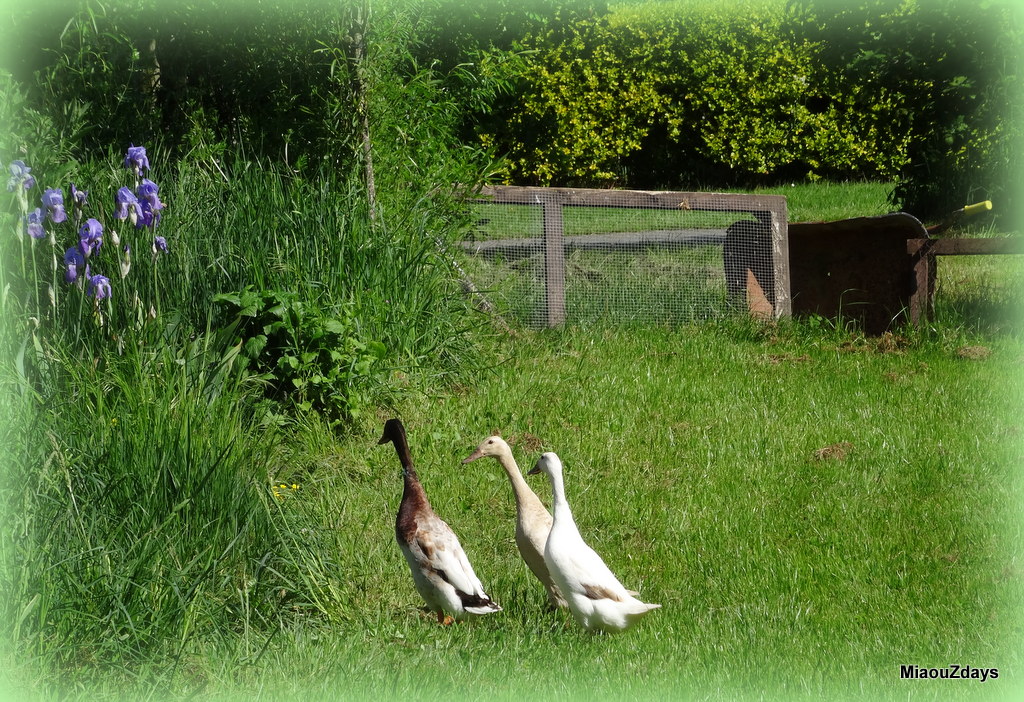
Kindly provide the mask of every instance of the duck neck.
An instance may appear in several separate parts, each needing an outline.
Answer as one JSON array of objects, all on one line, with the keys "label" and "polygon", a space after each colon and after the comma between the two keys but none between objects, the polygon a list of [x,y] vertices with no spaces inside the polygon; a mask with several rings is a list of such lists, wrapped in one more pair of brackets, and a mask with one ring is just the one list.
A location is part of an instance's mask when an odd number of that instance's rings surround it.
[{"label": "duck neck", "polygon": [[424,501],[426,501],[425,493],[415,471],[411,465],[409,466],[403,466],[403,502],[407,499],[421,498]]},{"label": "duck neck", "polygon": [[425,512],[430,512],[431,508],[425,493],[411,464],[403,464],[403,492],[395,522],[395,531],[397,539],[400,544],[408,544],[413,539],[417,526],[417,515]]},{"label": "duck neck", "polygon": [[426,496],[412,462],[411,453],[404,432],[399,432],[392,438],[395,448],[403,469],[403,490],[402,503],[427,503]]},{"label": "duck neck", "polygon": [[560,471],[550,473],[550,481],[552,488],[552,511],[554,520],[574,524],[574,520],[565,495],[564,488],[563,477]]},{"label": "duck neck", "polygon": [[537,498],[525,480],[513,456],[509,453],[501,453],[497,455],[497,460],[506,473],[512,486],[517,507],[521,507],[531,501],[530,496]]}]

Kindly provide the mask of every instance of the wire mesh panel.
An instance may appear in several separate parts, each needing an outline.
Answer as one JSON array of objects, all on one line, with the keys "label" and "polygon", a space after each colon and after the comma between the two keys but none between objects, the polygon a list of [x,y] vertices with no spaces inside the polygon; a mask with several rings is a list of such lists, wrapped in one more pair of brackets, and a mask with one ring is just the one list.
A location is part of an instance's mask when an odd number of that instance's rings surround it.
[{"label": "wire mesh panel", "polygon": [[476,287],[502,312],[535,326],[553,326],[562,323],[680,323],[722,316],[740,310],[763,316],[778,316],[789,312],[785,198],[776,196],[506,187],[489,188],[473,205],[476,225],[461,246],[470,254],[466,269]]}]

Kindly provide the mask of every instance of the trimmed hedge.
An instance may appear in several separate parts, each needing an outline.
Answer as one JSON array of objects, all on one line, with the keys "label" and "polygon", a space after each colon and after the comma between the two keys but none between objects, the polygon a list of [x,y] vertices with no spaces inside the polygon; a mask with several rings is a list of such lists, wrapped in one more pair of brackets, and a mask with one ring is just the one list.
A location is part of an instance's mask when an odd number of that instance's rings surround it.
[{"label": "trimmed hedge", "polygon": [[818,0],[742,0],[729,4],[679,0],[623,4],[607,15],[575,22],[568,32],[538,32],[519,47],[529,51],[514,100],[478,134],[483,143],[508,156],[502,175],[507,182],[577,186],[690,187],[757,184],[785,179],[870,178],[898,181],[895,204],[922,217],[938,216],[975,199],[998,198],[1004,211],[1013,209],[1013,152],[1019,145],[1020,127],[1005,118],[1020,108],[1020,90],[1013,90],[1022,46],[1019,17],[1009,1],[979,5],[958,0],[863,0],[855,5]]},{"label": "trimmed hedge", "polygon": [[870,110],[889,96],[900,96],[901,104],[888,112],[890,122],[882,126],[891,131],[901,130],[908,134],[905,165],[900,170],[894,200],[905,210],[921,216],[939,216],[969,202],[992,198],[1000,212],[1019,222],[1021,170],[1017,162],[1024,132],[1018,119],[1024,102],[1019,82],[1024,54],[1024,7],[1016,0],[976,3],[963,0],[862,0],[855,4],[818,0],[803,0],[793,22],[807,38],[823,47],[823,64],[830,69],[822,75],[833,93],[855,85],[861,90],[853,106],[862,111]]},{"label": "trimmed hedge", "polygon": [[570,39],[549,45],[546,36],[535,38],[520,97],[501,130],[482,135],[483,141],[508,153],[507,179],[545,184],[607,184],[678,185],[691,180],[747,180],[783,174],[814,177],[844,175],[892,178],[905,162],[909,134],[887,128],[902,105],[901,95],[888,95],[867,112],[858,110],[857,89],[831,95],[825,93],[819,45],[796,36],[783,5],[770,1],[714,6],[684,2],[628,6],[605,18],[577,23]]}]

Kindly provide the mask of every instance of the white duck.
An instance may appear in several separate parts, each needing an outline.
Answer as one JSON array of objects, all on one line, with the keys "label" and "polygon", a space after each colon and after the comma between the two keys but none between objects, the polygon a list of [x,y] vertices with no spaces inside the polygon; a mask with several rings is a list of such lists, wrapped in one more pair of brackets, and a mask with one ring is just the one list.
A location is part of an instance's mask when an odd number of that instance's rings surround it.
[{"label": "white duck", "polygon": [[553,494],[553,523],[545,548],[545,561],[554,581],[567,601],[569,609],[581,626],[592,632],[619,632],[627,629],[648,612],[662,605],[643,603],[627,591],[598,555],[583,541],[565,497],[561,461],[555,453],[549,452],[542,455],[529,475],[544,472],[549,476]]},{"label": "white duck", "polygon": [[378,444],[393,442],[403,468],[403,494],[396,521],[396,539],[409,565],[416,588],[425,601],[429,610],[436,613],[439,623],[448,624],[454,619],[463,619],[467,613],[481,615],[501,611],[501,607],[486,594],[480,581],[475,574],[457,537],[448,524],[438,517],[431,507],[413,466],[404,427],[399,419],[390,419],[385,423],[384,432]]},{"label": "white duck", "polygon": [[482,457],[494,457],[507,474],[513,490],[516,505],[515,541],[522,557],[529,568],[546,589],[550,605],[557,608],[566,606],[566,602],[551,577],[544,561],[544,551],[552,523],[552,517],[538,497],[525,481],[507,443],[500,436],[491,436],[483,441],[462,463],[467,464]]}]

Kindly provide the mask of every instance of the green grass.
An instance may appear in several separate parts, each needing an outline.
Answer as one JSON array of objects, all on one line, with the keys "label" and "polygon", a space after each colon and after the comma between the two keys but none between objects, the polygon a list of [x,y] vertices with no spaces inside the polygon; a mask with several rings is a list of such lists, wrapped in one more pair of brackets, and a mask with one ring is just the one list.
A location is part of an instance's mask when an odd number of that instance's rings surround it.
[{"label": "green grass", "polygon": [[[86,699],[150,689],[157,671],[167,677],[156,693],[175,699],[196,692],[216,700],[320,695],[328,699],[437,697],[514,699],[536,694],[565,699],[704,698],[916,698],[995,699],[1020,686],[1021,641],[1021,478],[1019,339],[989,341],[987,358],[962,357],[960,350],[979,339],[957,335],[870,340],[841,333],[811,333],[804,327],[758,328],[732,324],[622,332],[572,331],[523,335],[506,350],[508,361],[454,391],[404,407],[414,458],[436,510],[455,527],[487,588],[505,611],[445,629],[425,617],[392,533],[401,488],[398,463],[390,446],[374,445],[379,427],[370,419],[354,439],[338,444],[314,421],[297,434],[282,477],[302,485],[282,501],[277,523],[285,559],[300,565],[277,610],[280,630],[265,648],[261,638],[188,639],[174,675],[162,664],[106,671],[71,698]],[[515,553],[511,491],[494,463],[458,463],[491,430],[515,438],[514,450],[524,468],[543,450],[556,450],[565,461],[568,495],[581,530],[626,584],[664,606],[622,637],[594,637],[581,632],[567,616],[543,610],[544,595]],[[952,662],[1000,668],[1002,678],[985,683],[898,680],[899,663],[944,667]],[[539,494],[549,498],[544,481],[531,478]],[[39,691],[59,684],[35,680]],[[815,454],[831,445],[832,457]]]},{"label": "green grass", "polygon": [[997,256],[985,255],[938,257],[936,280],[935,317],[941,324],[963,324],[991,333],[1019,332],[1024,316],[1024,256],[1016,255]]},{"label": "green grass", "polygon": [[[300,588],[307,599],[317,587],[285,557],[285,536],[270,485],[287,472],[275,458],[285,450],[275,428],[287,424],[299,394],[292,385],[268,396],[271,379],[245,367],[244,346],[213,299],[215,293],[270,289],[296,295],[314,321],[330,316],[327,326],[345,342],[320,354],[304,345],[320,328],[295,333],[290,356],[313,383],[337,369],[315,365],[336,363],[358,383],[331,389],[353,401],[353,415],[372,410],[471,361],[475,349],[468,332],[481,324],[471,316],[438,240],[450,233],[444,193],[433,189],[429,200],[413,187],[390,200],[381,197],[377,224],[368,223],[362,194],[336,174],[299,174],[240,160],[222,174],[166,164],[154,149],[149,154],[168,209],[157,232],[168,239],[169,254],[151,254],[152,232],[114,219],[106,210],[109,197],[132,176],[109,162],[76,163],[72,179],[92,193],[84,216],[102,219],[107,241],[90,259],[91,272],[109,275],[113,294],[98,305],[79,287],[64,284],[60,259],[77,237],[73,223],[50,225],[55,239],[26,243],[14,203],[3,215],[0,341],[4,469],[0,492],[3,634],[36,664],[48,693],[76,694],[111,672],[125,671],[152,684],[175,677],[187,643],[199,638],[214,649],[225,640],[233,655],[266,642],[292,604],[284,593]],[[369,341],[382,341],[387,357],[379,362],[347,351]],[[130,245],[135,258],[128,275],[118,275],[124,245]],[[53,176],[39,171],[34,201]],[[46,296],[50,278],[57,278],[53,305]],[[341,325],[339,310],[351,311],[352,325]]]},{"label": "green grass", "polygon": [[[823,181],[811,183],[796,183],[781,186],[758,188],[754,193],[768,195],[781,195],[787,198],[788,217],[790,222],[827,221],[855,217],[880,215],[892,212],[893,208],[888,199],[893,189],[893,184],[877,182],[834,182]],[[964,203],[954,203],[950,209],[954,210]]]},{"label": "green grass", "polygon": [[[695,246],[691,247],[659,247],[640,252],[574,250],[566,258],[565,287],[566,323],[571,324],[636,325],[690,323],[694,321],[731,315],[735,311],[728,303],[720,246]],[[505,317],[538,327],[544,326],[544,263],[542,253],[514,260],[469,258],[464,267],[484,295]]]},{"label": "green grass", "polygon": [[566,288],[567,324],[676,324],[721,317],[732,313],[726,294],[726,282],[721,262],[721,249],[716,246],[687,247],[651,249],[643,252],[620,252],[598,253],[578,251],[567,257]]},{"label": "green grass", "polygon": [[[316,415],[298,413],[276,430],[267,429],[253,405],[260,386],[225,372],[210,338],[168,335],[165,350],[129,344],[123,357],[80,361],[50,349],[34,396],[10,364],[0,372],[0,435],[9,472],[3,487],[3,559],[19,568],[2,572],[5,627],[15,646],[0,650],[0,683],[17,699],[523,699],[822,699],[1011,699],[1021,688],[1024,588],[1022,577],[1021,372],[1024,344],[1019,314],[1021,269],[1012,257],[957,257],[940,261],[941,307],[932,326],[870,340],[827,319],[764,326],[730,318],[698,324],[611,327],[597,320],[556,331],[468,335],[476,362],[441,384],[434,373],[458,361],[424,354],[420,375],[389,369],[394,410],[368,410],[338,435]],[[459,463],[483,437],[496,430],[509,438],[524,470],[544,450],[557,450],[565,463],[568,496],[582,532],[626,584],[662,607],[621,637],[590,636],[564,614],[544,611],[545,596],[514,551],[512,491],[494,462]],[[506,609],[445,629],[424,615],[392,530],[402,487],[393,448],[375,445],[384,419],[394,413],[405,420],[417,466],[436,509],[456,529],[489,593]],[[946,666],[951,663],[1000,668],[998,681],[900,681],[898,665]],[[325,263],[315,242],[287,238],[289,227],[252,246],[283,246],[294,276]],[[393,332],[400,339],[470,328],[479,321],[449,318]],[[389,299],[396,283],[365,258],[361,275],[382,285],[355,300]],[[279,204],[271,192],[271,210],[252,215],[270,224]],[[224,245],[204,238],[188,245],[193,252]],[[411,305],[427,289],[398,291]],[[270,484],[300,485],[275,498]],[[7,349],[24,340],[6,327]],[[244,266],[210,254],[210,265]],[[547,502],[547,484],[529,479]],[[260,206],[245,193],[224,195]]]}]

